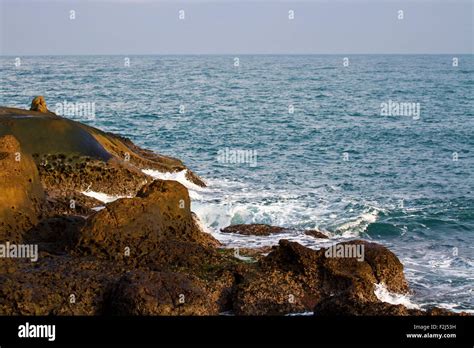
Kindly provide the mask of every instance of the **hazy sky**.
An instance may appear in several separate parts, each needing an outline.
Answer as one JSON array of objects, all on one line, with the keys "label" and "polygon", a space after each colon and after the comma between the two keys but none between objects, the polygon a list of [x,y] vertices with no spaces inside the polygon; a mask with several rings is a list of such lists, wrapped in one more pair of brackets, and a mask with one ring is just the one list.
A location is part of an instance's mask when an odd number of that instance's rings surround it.
[{"label": "hazy sky", "polygon": [[[43,0],[0,0],[1,21],[0,28],[0,55],[58,54],[214,54],[279,53],[289,54],[304,53],[472,53],[474,45],[473,16],[473,0],[415,0],[393,1],[383,0],[309,1],[253,0],[239,1],[224,0],[216,1],[190,0],[186,1],[146,0]],[[179,10],[184,10],[185,20],[179,20]],[[294,20],[288,19],[289,9],[294,11]],[[398,20],[398,10],[403,10],[404,19]],[[70,10],[75,10],[76,19],[70,19]]]}]

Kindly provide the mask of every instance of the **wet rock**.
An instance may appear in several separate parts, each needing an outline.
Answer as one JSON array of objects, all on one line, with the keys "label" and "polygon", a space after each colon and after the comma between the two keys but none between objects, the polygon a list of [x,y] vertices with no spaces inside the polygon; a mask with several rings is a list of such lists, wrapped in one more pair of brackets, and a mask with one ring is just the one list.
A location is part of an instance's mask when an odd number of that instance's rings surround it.
[{"label": "wet rock", "polygon": [[[288,232],[301,232],[294,229],[290,229],[281,227],[264,224],[236,224],[221,229],[221,232],[226,233],[234,233],[243,235],[262,236],[268,236]],[[329,238],[325,234],[319,231],[315,230],[308,230],[304,231],[300,231],[315,238]]]},{"label": "wet rock", "polygon": [[21,149],[19,143],[15,137],[11,135],[0,136],[0,241],[20,242],[22,239],[22,233],[36,224],[41,213],[42,205],[44,201],[44,193],[35,164],[32,158]]},{"label": "wet rock", "polygon": [[132,271],[121,278],[110,294],[110,299],[108,305],[108,310],[110,314],[119,315],[214,315],[218,314],[218,305],[209,300],[205,286],[202,281],[195,277],[177,273],[165,272],[156,272]]},{"label": "wet rock", "polygon": [[399,293],[408,293],[408,286],[403,271],[403,266],[395,254],[385,247],[379,244],[358,240],[340,243],[335,247],[351,247],[351,249],[345,249],[354,251],[354,247],[363,247],[363,254],[363,258],[362,262],[358,257],[339,257],[333,253],[333,257],[326,257],[328,248],[318,251],[322,259],[321,266],[321,275],[324,285],[327,289],[326,294],[334,293],[334,289],[339,289],[339,291],[349,292],[370,300],[376,301],[373,284],[378,283],[384,283],[389,291]]},{"label": "wet rock", "polygon": [[85,252],[90,254],[118,259],[123,259],[127,249],[132,257],[147,255],[158,248],[159,242],[168,239],[175,239],[193,242],[206,246],[215,246],[219,243],[209,234],[202,232],[195,222],[190,209],[190,201],[187,189],[181,184],[175,181],[157,180],[143,187],[135,198],[121,199],[106,205],[105,209],[101,210],[90,217],[81,232],[79,248]]},{"label": "wet rock", "polygon": [[396,305],[383,302],[362,301],[356,298],[340,294],[338,295],[329,297],[324,299],[317,304],[314,309],[314,315],[321,316],[389,316],[387,315],[396,316],[419,315],[423,313],[422,311],[415,309],[409,309],[402,305]]},{"label": "wet rock", "polygon": [[[236,313],[246,315],[281,314],[290,312],[311,311],[322,300],[336,294],[342,294],[347,297],[353,297],[364,301],[379,302],[374,292],[374,283],[384,282],[390,291],[405,292],[409,289],[403,274],[403,267],[395,255],[386,248],[378,244],[356,241],[336,244],[341,246],[348,245],[364,245],[365,258],[361,261],[354,257],[327,257],[326,249],[321,249],[317,251],[307,248],[295,242],[280,240],[279,245],[267,256],[259,261],[255,267],[242,275],[242,280],[237,286],[235,294],[234,309]],[[293,298],[293,303],[288,301]]]},{"label": "wet rock", "polygon": [[286,231],[286,229],[281,227],[267,225],[265,224],[239,224],[233,225],[221,229],[221,232],[226,233],[235,233],[244,235],[265,236],[281,233]]},{"label": "wet rock", "polygon": [[328,239],[328,236],[322,232],[317,230],[307,230],[303,232],[305,233],[305,234],[313,237],[316,238]]},{"label": "wet rock", "polygon": [[466,313],[456,313],[440,308],[431,308],[427,310],[408,308],[401,304],[393,304],[382,302],[363,301],[358,298],[342,294],[331,296],[324,299],[317,304],[314,309],[314,315],[317,316],[436,316],[469,315]]}]

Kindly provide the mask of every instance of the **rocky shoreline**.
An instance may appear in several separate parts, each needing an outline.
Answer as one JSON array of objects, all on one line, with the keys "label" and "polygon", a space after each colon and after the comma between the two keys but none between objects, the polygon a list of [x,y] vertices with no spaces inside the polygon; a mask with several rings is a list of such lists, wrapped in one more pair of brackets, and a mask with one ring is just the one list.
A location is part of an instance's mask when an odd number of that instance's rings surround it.
[{"label": "rocky shoreline", "polygon": [[[283,239],[273,248],[232,250],[224,248],[215,238],[201,229],[198,218],[192,213],[188,189],[176,181],[154,179],[143,172],[146,168],[164,172],[186,171],[187,179],[200,186],[205,186],[204,181],[177,159],[160,155],[140,148],[127,139],[56,115],[48,111],[43,97],[36,97],[30,110],[0,107],[0,244],[37,245],[39,250],[37,263],[25,258],[0,257],[0,315],[218,315],[223,312],[238,315],[283,315],[293,313],[312,312],[316,315],[449,315],[459,314],[436,308],[425,311],[382,302],[375,294],[375,284],[384,284],[388,291],[405,294],[410,292],[403,273],[403,266],[395,255],[382,245],[358,240],[339,244],[363,247],[364,257],[362,261],[352,257],[328,257],[327,249],[313,250]],[[222,232],[249,235],[278,234],[287,229],[266,225],[237,225],[226,228]],[[83,193],[91,191],[124,197],[105,204]],[[319,231],[304,231],[315,238],[328,238]]]}]

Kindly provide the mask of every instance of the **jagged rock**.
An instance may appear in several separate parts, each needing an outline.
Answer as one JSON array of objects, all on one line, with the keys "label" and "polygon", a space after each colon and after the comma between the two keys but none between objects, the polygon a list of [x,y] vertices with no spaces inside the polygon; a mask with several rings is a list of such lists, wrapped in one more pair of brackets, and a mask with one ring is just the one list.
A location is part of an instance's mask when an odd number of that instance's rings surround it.
[{"label": "jagged rock", "polygon": [[22,150],[19,143],[15,137],[11,135],[0,136],[0,241],[20,242],[22,239],[22,233],[36,224],[41,213],[41,207],[44,200],[44,193],[35,164],[31,157]]},{"label": "jagged rock", "polygon": [[194,242],[207,246],[215,246],[219,243],[209,234],[202,232],[196,224],[190,210],[190,201],[187,189],[181,184],[175,181],[157,180],[143,187],[136,197],[128,199],[120,199],[114,202],[107,204],[105,208],[90,217],[81,232],[79,246],[84,252],[99,256],[104,256],[119,259],[124,259],[124,251],[128,248],[132,257],[142,256],[150,253],[157,248],[159,242],[168,239],[175,239]]},{"label": "jagged rock", "polygon": [[48,113],[49,111],[46,104],[45,100],[43,96],[36,96],[32,101],[30,110],[44,113]]},{"label": "jagged rock", "polygon": [[217,304],[209,300],[204,282],[195,277],[177,273],[165,272],[155,272],[133,271],[123,276],[118,283],[112,290],[108,304],[108,310],[110,314],[118,315],[214,315],[218,314],[218,308]]}]

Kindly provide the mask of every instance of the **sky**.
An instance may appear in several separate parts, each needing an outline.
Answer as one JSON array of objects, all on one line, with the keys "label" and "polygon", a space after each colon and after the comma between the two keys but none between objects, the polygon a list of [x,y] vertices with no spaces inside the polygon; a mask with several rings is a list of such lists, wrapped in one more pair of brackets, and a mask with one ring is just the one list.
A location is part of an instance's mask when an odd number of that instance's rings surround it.
[{"label": "sky", "polygon": [[[0,0],[0,55],[39,55],[112,54],[122,55],[147,54],[325,54],[366,53],[370,54],[473,53],[474,41],[474,0],[319,0],[293,1],[271,0],[189,0],[185,1],[153,0]],[[180,10],[184,10],[184,19],[179,19]],[[294,11],[294,19],[289,18],[290,10]],[[403,19],[399,19],[399,10],[403,10]],[[71,11],[75,11],[75,18],[71,20]]]}]

